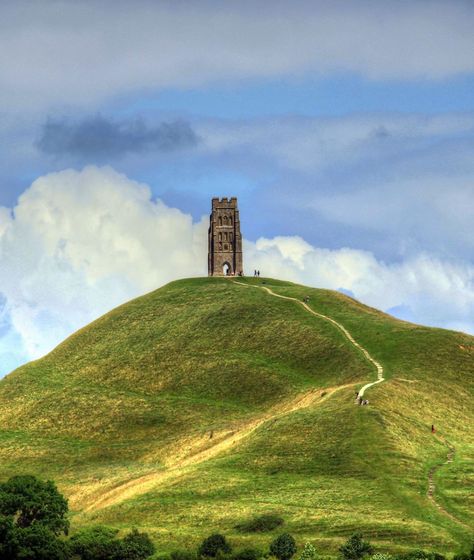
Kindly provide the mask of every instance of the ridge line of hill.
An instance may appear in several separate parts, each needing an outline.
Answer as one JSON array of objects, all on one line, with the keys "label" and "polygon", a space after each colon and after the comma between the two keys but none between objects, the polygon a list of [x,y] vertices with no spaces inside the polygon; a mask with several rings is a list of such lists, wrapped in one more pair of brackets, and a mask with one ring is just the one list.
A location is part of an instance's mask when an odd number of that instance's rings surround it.
[{"label": "ridge line of hill", "polygon": [[262,289],[271,295],[280,298],[296,302],[304,307],[306,311],[318,317],[328,321],[339,329],[349,341],[352,345],[356,347],[375,368],[377,373],[377,380],[366,384],[358,391],[358,397],[362,397],[367,389],[386,380],[383,376],[384,372],[383,366],[376,360],[372,357],[368,350],[359,344],[345,327],[334,319],[321,313],[315,311],[305,302],[294,297],[282,295],[272,291],[271,289],[265,286],[256,286],[250,285],[234,280],[234,283],[247,287],[253,287]]},{"label": "ridge line of hill", "polygon": [[160,484],[179,477],[184,474],[183,469],[194,466],[213,458],[237,444],[250,435],[262,425],[267,422],[272,421],[280,417],[311,406],[319,396],[318,404],[322,403],[338,391],[355,385],[355,382],[334,387],[317,390],[313,389],[300,394],[288,401],[275,406],[259,418],[254,419],[239,429],[230,431],[220,439],[216,438],[211,446],[203,449],[197,449],[175,462],[171,462],[165,470],[156,471],[125,482],[105,492],[96,500],[85,507],[82,511],[87,512],[99,510],[116,504],[133,497],[146,493]]}]

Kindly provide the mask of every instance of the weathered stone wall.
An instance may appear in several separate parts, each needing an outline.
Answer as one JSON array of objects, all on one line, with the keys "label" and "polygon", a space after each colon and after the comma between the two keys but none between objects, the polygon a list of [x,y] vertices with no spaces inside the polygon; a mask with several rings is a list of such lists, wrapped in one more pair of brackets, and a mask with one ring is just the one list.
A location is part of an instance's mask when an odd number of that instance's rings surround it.
[{"label": "weathered stone wall", "polygon": [[243,272],[242,241],[240,229],[240,221],[237,203],[237,198],[234,197],[229,199],[225,198],[220,199],[216,198],[212,198],[212,211],[210,217],[210,221],[208,245],[208,276],[221,276],[225,275],[224,266],[228,267],[227,274],[233,275],[237,275]]}]

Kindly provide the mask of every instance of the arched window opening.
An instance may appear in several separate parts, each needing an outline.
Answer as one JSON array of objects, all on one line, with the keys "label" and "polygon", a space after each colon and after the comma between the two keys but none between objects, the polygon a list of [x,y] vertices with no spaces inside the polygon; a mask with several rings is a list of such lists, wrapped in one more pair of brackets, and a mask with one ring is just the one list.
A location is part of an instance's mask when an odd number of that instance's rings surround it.
[{"label": "arched window opening", "polygon": [[229,241],[232,242],[233,240],[233,234],[231,233],[229,233]]},{"label": "arched window opening", "polygon": [[226,262],[223,266],[223,274],[226,276],[231,274],[231,269],[230,265]]},{"label": "arched window opening", "polygon": [[221,226],[222,226],[222,217],[219,217],[218,220],[218,225]]},{"label": "arched window opening", "polygon": [[224,225],[227,225],[228,224],[228,220],[227,216],[224,216],[223,221]]},{"label": "arched window opening", "polygon": [[233,225],[232,218],[233,217],[229,217],[229,225],[232,226]]},{"label": "arched window opening", "polygon": [[220,231],[218,235],[218,240],[221,241],[222,241],[222,234]]}]

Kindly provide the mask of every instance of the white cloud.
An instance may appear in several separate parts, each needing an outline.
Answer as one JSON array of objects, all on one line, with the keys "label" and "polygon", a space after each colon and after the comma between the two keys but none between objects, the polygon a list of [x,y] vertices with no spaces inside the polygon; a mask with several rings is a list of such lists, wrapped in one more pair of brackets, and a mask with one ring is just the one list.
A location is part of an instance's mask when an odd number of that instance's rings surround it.
[{"label": "white cloud", "polygon": [[7,309],[13,329],[20,334],[30,358],[41,355],[77,328],[113,307],[135,296],[153,289],[175,278],[206,274],[206,252],[202,239],[206,237],[206,223],[192,224],[192,217],[152,199],[149,188],[128,179],[109,168],[88,167],[81,172],[70,170],[44,176],[36,181],[20,198],[12,215],[3,208],[0,214],[0,250],[2,265],[0,272],[0,291],[6,299]]},{"label": "white cloud", "polygon": [[0,16],[0,97],[3,106],[28,107],[99,103],[110,97],[145,89],[194,87],[224,81],[349,71],[375,79],[439,79],[473,71],[474,28],[474,8],[471,2],[459,0],[425,2],[421,0],[407,2],[370,0],[329,0],[282,2],[255,1],[151,2],[147,0],[90,2],[56,2],[43,0],[28,4],[28,10],[19,2],[2,2]]},{"label": "white cloud", "polygon": [[277,237],[273,239],[260,239],[255,243],[248,242],[245,247],[246,265],[251,270],[256,268],[266,275],[324,288],[349,291],[360,301],[385,311],[401,308],[417,322],[447,328],[461,328],[474,334],[474,266],[464,263],[451,263],[422,254],[398,263],[388,264],[377,260],[371,252],[345,248],[333,251],[312,247],[300,237]]},{"label": "white cloud", "polygon": [[[193,224],[192,217],[151,198],[149,187],[131,180],[109,168],[86,167],[83,171],[67,170],[38,178],[20,198],[15,210],[0,209],[0,293],[3,299],[0,320],[0,360],[4,374],[15,363],[44,354],[72,332],[118,304],[162,285],[173,279],[206,275],[207,218]],[[408,310],[416,321],[436,325],[458,327],[474,332],[474,267],[448,263],[422,255],[398,264],[385,265],[368,252],[349,249],[329,250],[315,248],[299,237],[276,237],[244,243],[244,260],[247,271],[257,268],[265,275],[288,279],[314,286],[350,290],[360,300],[384,310],[400,306]]]}]

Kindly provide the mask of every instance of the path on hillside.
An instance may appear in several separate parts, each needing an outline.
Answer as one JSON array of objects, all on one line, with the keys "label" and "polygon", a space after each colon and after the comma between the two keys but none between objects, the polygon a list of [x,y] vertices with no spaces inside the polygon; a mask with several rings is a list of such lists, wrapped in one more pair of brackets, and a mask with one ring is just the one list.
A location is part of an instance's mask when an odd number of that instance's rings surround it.
[{"label": "path on hillside", "polygon": [[277,404],[264,414],[241,425],[233,430],[230,430],[222,435],[216,434],[212,439],[207,439],[204,444],[209,446],[203,448],[203,441],[202,437],[197,440],[194,448],[190,448],[184,457],[169,460],[164,470],[157,471],[130,480],[104,492],[94,499],[89,496],[71,496],[70,501],[75,509],[81,509],[81,504],[85,502],[89,504],[81,510],[85,512],[90,512],[111,506],[133,497],[146,493],[162,483],[178,478],[186,473],[188,468],[213,458],[234,446],[247,437],[263,424],[277,419],[282,416],[308,407],[314,404],[318,405],[326,400],[335,393],[345,388],[354,387],[356,382],[330,388],[318,389],[312,389],[296,396],[285,402]]},{"label": "path on hillside", "polygon": [[428,477],[428,485],[427,496],[428,498],[438,510],[453,521],[469,529],[469,526],[445,509],[436,499],[436,493],[435,495],[436,486],[434,480],[435,475],[440,469],[453,462],[456,452],[455,447],[443,436],[437,433],[436,437],[447,447],[448,451],[446,459],[443,463],[434,466],[429,470]]},{"label": "path on hillside", "polygon": [[264,290],[272,296],[296,302],[301,305],[310,313],[331,323],[342,332],[352,345],[356,347],[372,365],[376,368],[377,376],[377,380],[366,384],[359,391],[359,397],[362,397],[367,389],[386,380],[383,376],[384,372],[383,366],[371,356],[368,350],[359,344],[342,324],[330,317],[315,311],[306,303],[294,297],[286,296],[273,292],[271,289],[265,286],[257,286],[237,281],[233,282],[246,287],[253,287]]},{"label": "path on hillside", "polygon": [[[366,384],[359,390],[359,396],[362,397],[367,389],[385,380],[383,376],[384,372],[383,366],[371,356],[369,352],[356,341],[344,326],[332,318],[323,314],[316,312],[306,303],[296,298],[279,294],[274,292],[266,286],[257,286],[233,280],[235,283],[247,287],[253,287],[263,289],[272,296],[293,301],[303,306],[309,312],[318,317],[328,321],[338,328],[353,345],[360,350],[368,361],[376,368],[377,374],[377,380]],[[465,523],[457,518],[449,512],[436,500],[435,493],[435,484],[434,479],[435,473],[447,464],[452,463],[456,452],[455,447],[442,436],[437,436],[448,449],[446,461],[441,464],[431,468],[428,475],[428,488],[427,495],[430,501],[445,515],[455,522],[464,526],[469,527]]]}]

